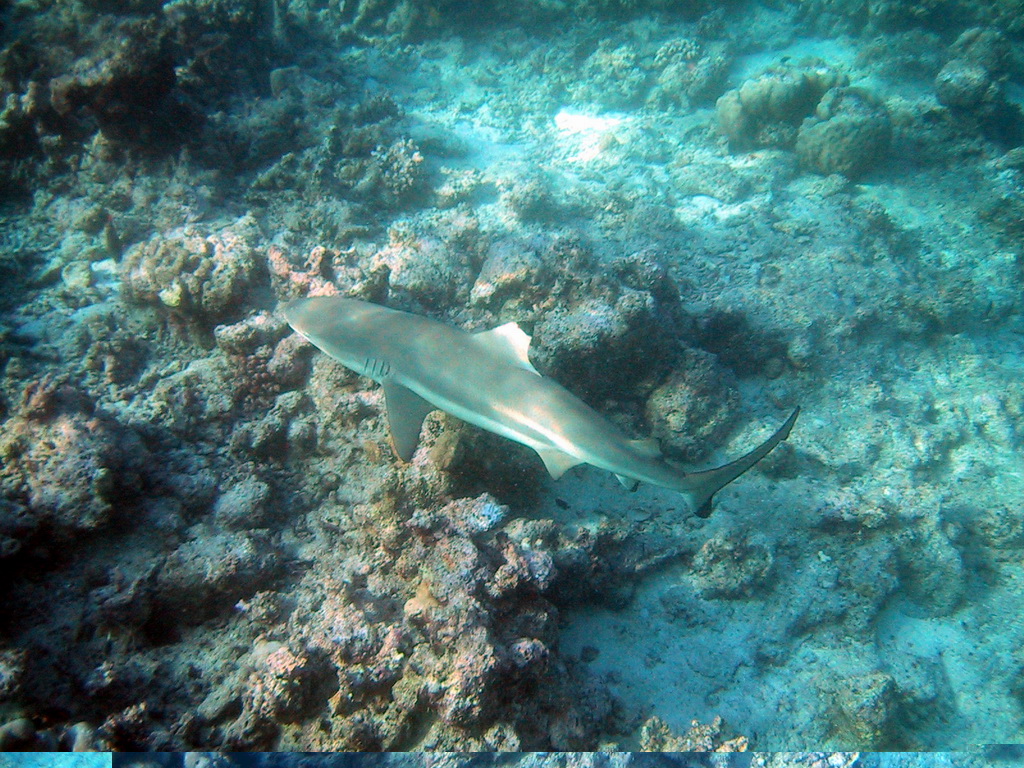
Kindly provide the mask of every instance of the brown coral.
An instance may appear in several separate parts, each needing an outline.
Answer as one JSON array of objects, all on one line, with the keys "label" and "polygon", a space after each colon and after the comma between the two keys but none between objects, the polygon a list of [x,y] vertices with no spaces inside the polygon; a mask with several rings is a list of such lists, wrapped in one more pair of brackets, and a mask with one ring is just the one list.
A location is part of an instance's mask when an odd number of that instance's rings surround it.
[{"label": "brown coral", "polygon": [[196,227],[190,226],[152,237],[128,250],[122,266],[123,292],[129,300],[153,304],[177,316],[209,325],[240,316],[255,285],[262,277],[251,237],[252,221],[244,219],[231,226],[209,234]]}]

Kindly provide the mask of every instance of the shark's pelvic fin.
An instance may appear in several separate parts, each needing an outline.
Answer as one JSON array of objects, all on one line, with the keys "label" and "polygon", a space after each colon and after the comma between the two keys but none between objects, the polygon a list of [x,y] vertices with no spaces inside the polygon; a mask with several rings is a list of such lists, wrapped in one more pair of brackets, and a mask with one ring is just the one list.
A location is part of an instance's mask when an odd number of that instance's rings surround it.
[{"label": "shark's pelvic fin", "polygon": [[435,410],[434,406],[412,391],[392,381],[387,381],[383,384],[390,431],[395,452],[403,461],[410,461],[417,447],[423,420],[430,411]]},{"label": "shark's pelvic fin", "polygon": [[632,478],[617,474],[616,473],[616,478],[622,486],[631,492],[635,492],[639,486],[639,481]]},{"label": "shark's pelvic fin", "polygon": [[503,355],[513,363],[524,369],[540,375],[530,361],[528,355],[531,339],[515,322],[510,322],[496,328],[474,334],[476,340],[490,349]]},{"label": "shark's pelvic fin", "polygon": [[537,452],[544,463],[549,473],[553,479],[558,480],[567,470],[584,462],[574,457],[560,451],[554,449],[538,448]]}]

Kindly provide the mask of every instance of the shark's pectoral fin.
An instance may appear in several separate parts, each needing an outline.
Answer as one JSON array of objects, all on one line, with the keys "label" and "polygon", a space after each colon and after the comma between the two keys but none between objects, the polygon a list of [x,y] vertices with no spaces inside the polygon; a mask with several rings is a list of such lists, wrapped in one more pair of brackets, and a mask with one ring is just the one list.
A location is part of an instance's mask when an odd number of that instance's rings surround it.
[{"label": "shark's pectoral fin", "polygon": [[551,449],[536,449],[552,478],[557,480],[569,469],[582,463],[582,461],[574,457],[557,450]]},{"label": "shark's pectoral fin", "polygon": [[529,359],[528,355],[531,339],[515,322],[510,322],[496,328],[474,334],[475,340],[488,348],[501,354],[514,364],[539,375]]},{"label": "shark's pectoral fin", "polygon": [[639,486],[639,481],[632,478],[617,474],[616,477],[620,484],[625,488],[631,492],[635,492]]},{"label": "shark's pectoral fin", "polygon": [[383,386],[392,441],[396,453],[403,461],[410,461],[416,449],[423,421],[426,416],[434,407],[420,396],[407,388],[393,382],[385,382]]}]

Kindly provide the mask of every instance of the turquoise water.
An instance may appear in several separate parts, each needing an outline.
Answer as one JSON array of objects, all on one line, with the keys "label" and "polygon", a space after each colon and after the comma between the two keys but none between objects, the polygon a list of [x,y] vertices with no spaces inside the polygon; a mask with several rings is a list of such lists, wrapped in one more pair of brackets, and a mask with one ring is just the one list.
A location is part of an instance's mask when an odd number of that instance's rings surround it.
[{"label": "turquoise water", "polygon": [[111,758],[110,754],[94,753],[38,753],[24,752],[22,753],[8,753],[0,756],[0,764],[6,768],[111,768]]},{"label": "turquoise water", "polygon": [[[0,585],[0,748],[83,745],[116,750],[655,750],[969,750],[1024,741],[1024,467],[1021,462],[1024,217],[1024,10],[1015,2],[512,2],[28,0],[0,8]],[[345,362],[386,382],[359,376],[294,334],[281,309],[295,298],[345,295],[478,333],[517,323],[482,355],[431,325],[381,326]],[[672,477],[733,461],[765,440],[797,406],[802,411],[787,441],[719,493],[705,521],[679,493],[653,483],[630,487],[655,440]],[[556,380],[594,412],[503,388],[494,360]],[[612,462],[580,436],[616,434]],[[1017,760],[993,747],[972,760]],[[354,342],[335,330],[328,352]]]}]

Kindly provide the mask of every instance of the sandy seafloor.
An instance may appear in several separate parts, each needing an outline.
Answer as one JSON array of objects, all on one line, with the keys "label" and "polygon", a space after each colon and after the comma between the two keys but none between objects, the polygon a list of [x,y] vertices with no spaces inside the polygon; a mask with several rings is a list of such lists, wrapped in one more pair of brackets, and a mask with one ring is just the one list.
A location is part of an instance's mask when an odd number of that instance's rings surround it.
[{"label": "sandy seafloor", "polygon": [[[6,750],[91,744],[99,749],[368,750],[960,750],[1024,740],[1023,272],[1024,8],[1017,2],[842,0],[707,3],[523,0],[508,3],[179,0],[19,0],[2,4],[0,35],[0,377],[0,737]],[[695,518],[676,494],[648,486],[629,494],[609,474],[584,466],[553,482],[532,451],[441,417],[429,417],[415,460],[402,465],[389,448],[380,390],[305,345],[282,321],[280,305],[301,295],[350,294],[481,331],[514,320],[533,336],[532,361],[636,437],[657,436],[669,458],[703,468],[751,448],[799,405],[803,412],[788,442],[721,494],[709,520]]]}]

